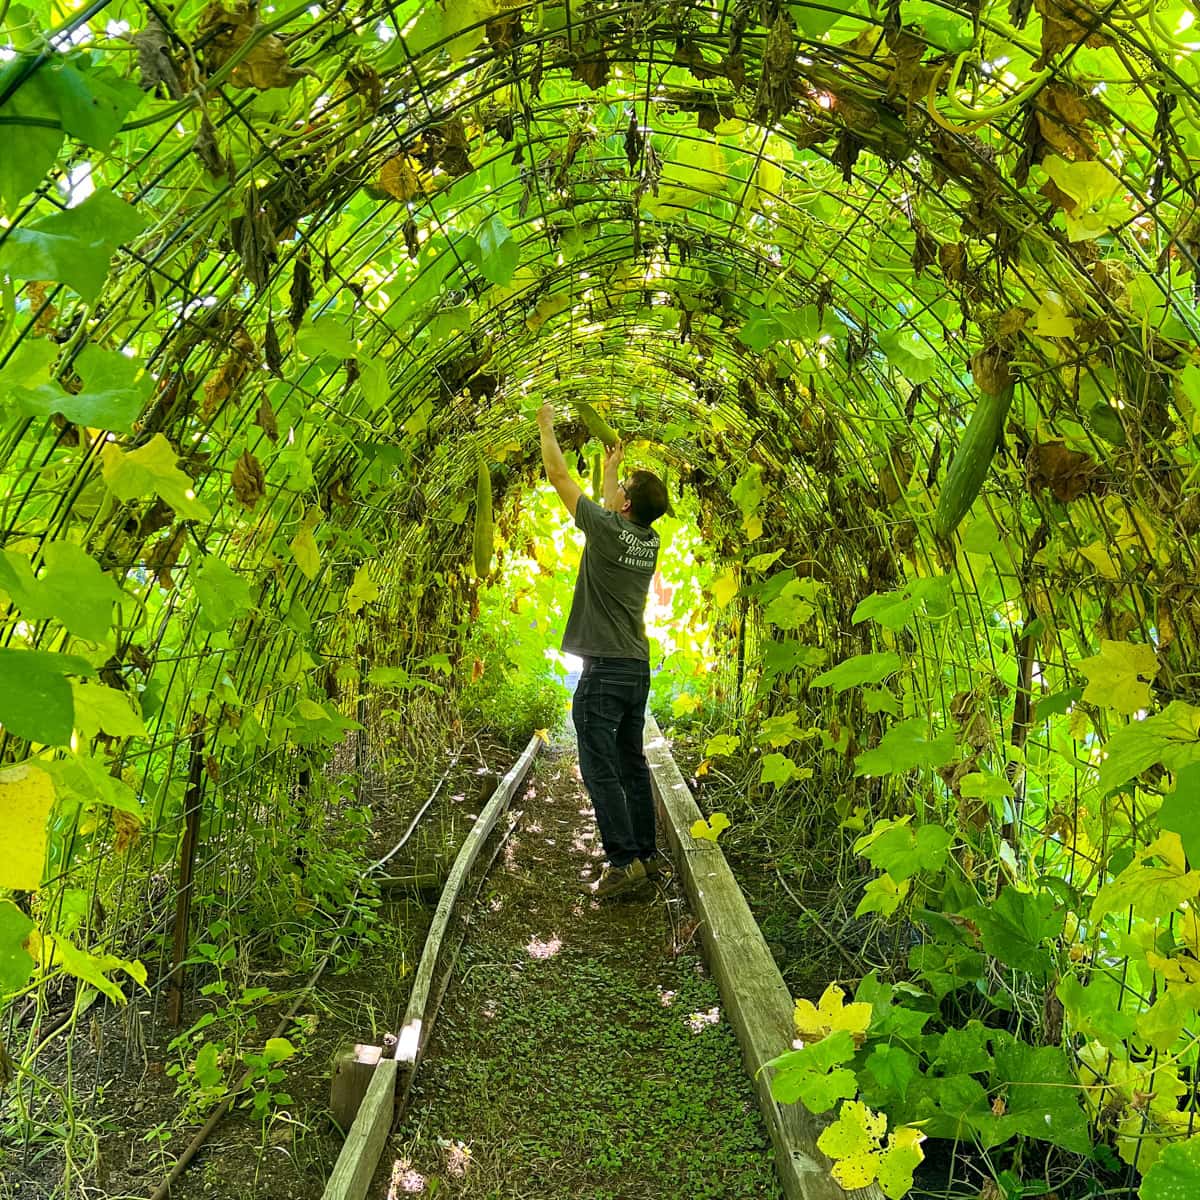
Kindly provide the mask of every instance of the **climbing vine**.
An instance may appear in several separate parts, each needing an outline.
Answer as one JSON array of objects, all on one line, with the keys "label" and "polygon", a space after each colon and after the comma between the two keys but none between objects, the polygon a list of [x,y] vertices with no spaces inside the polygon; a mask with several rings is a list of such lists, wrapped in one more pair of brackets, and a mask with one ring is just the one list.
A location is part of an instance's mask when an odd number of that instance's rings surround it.
[{"label": "climbing vine", "polygon": [[1193,1084],[1200,1005],[1198,579],[1200,390],[1196,300],[1200,103],[1195,6],[1183,1],[981,3],[513,2],[269,5],[0,2],[0,367],[2,515],[0,986],[10,1008],[70,979],[115,1001],[156,981],[132,897],[159,918],[161,879],[178,871],[187,813],[201,803],[215,839],[244,822],[269,841],[273,794],[297,789],[335,826],[347,791],[320,779],[382,712],[399,738],[442,721],[483,660],[470,644],[480,582],[520,560],[523,498],[539,474],[531,412],[549,399],[570,452],[595,452],[580,400],[653,459],[701,532],[713,650],[736,670],[682,669],[668,697],[677,715],[712,702],[706,764],[749,763],[758,793],[820,808],[869,871],[857,912],[919,931],[893,976],[857,982],[854,1028],[806,1018],[773,1080],[779,1096],[832,1114],[823,1142],[845,1184],[902,1194],[922,1136],[1011,1149],[1011,1196],[1028,1141],[1119,1171],[1150,1200],[1197,1176]]}]

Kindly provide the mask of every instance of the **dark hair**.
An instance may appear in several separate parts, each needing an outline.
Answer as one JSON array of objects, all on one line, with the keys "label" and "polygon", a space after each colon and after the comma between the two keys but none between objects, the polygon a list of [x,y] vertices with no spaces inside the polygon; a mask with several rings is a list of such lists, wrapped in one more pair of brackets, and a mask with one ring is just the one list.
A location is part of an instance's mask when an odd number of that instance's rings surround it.
[{"label": "dark hair", "polygon": [[665,485],[655,474],[644,470],[637,470],[632,473],[626,486],[626,495],[631,507],[632,518],[639,524],[649,526],[667,511],[669,501]]}]

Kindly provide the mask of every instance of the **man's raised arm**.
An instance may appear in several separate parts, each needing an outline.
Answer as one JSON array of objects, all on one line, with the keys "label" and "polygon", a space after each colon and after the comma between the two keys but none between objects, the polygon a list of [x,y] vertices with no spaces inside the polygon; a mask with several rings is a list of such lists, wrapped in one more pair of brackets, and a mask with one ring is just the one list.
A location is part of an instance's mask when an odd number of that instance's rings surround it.
[{"label": "man's raised arm", "polygon": [[602,482],[604,506],[611,511],[622,512],[627,499],[620,491],[618,476],[624,453],[623,445],[619,440],[605,453]]},{"label": "man's raised arm", "polygon": [[548,480],[554,487],[571,516],[574,517],[582,490],[570,474],[554,431],[554,416],[552,406],[547,402],[538,409],[537,422],[539,427],[542,459]]}]

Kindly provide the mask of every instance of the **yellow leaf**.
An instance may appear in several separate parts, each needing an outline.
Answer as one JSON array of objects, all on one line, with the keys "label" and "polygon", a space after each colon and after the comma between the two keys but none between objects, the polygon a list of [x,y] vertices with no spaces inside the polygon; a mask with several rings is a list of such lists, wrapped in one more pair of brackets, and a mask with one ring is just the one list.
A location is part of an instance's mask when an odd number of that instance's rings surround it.
[{"label": "yellow leaf", "polygon": [[726,569],[722,574],[713,580],[712,587],[713,596],[720,608],[726,608],[737,594],[739,587],[736,577],[732,569]]},{"label": "yellow leaf", "polygon": [[856,1045],[862,1045],[872,1014],[872,1005],[865,1002],[854,1002],[848,1005],[844,1003],[845,993],[837,984],[829,984],[816,1007],[808,999],[799,999],[795,1002],[794,1023],[797,1035],[807,1042],[817,1041],[835,1031],[844,1030],[852,1034]]},{"label": "yellow leaf", "polygon": [[1031,331],[1041,337],[1073,337],[1075,333],[1075,324],[1067,312],[1065,301],[1061,295],[1052,291],[1047,291],[1044,295],[1040,306],[1034,315],[1034,323]]},{"label": "yellow leaf", "polygon": [[850,1100],[843,1103],[837,1120],[828,1126],[818,1138],[817,1146],[836,1161],[831,1171],[835,1179],[847,1190],[866,1187],[875,1179],[881,1158],[880,1141],[887,1127],[887,1115],[875,1113],[861,1101]]},{"label": "yellow leaf", "polygon": [[1098,570],[1102,577],[1111,580],[1117,580],[1120,576],[1120,567],[1114,560],[1107,547],[1103,542],[1098,541],[1089,545],[1080,548],[1079,553]]},{"label": "yellow leaf", "polygon": [[697,778],[701,778],[707,775],[710,769],[711,763],[709,759],[705,759],[697,766],[695,774]]},{"label": "yellow leaf", "polygon": [[915,1168],[923,1161],[924,1156],[921,1144],[925,1135],[918,1129],[912,1126],[901,1126],[892,1131],[877,1170],[879,1184],[885,1195],[893,1200],[898,1200],[912,1188]]},{"label": "yellow leaf", "polygon": [[750,515],[745,517],[742,524],[747,540],[753,541],[760,537],[763,531],[763,524],[761,518],[756,515]]},{"label": "yellow leaf", "polygon": [[543,728],[534,730],[534,736],[541,740],[543,744],[549,744],[549,735],[547,729]]},{"label": "yellow leaf", "polygon": [[675,698],[672,707],[673,715],[677,717],[686,715],[695,712],[701,705],[701,700],[687,692],[683,692]]},{"label": "yellow leaf", "polygon": [[0,888],[19,890],[34,890],[41,886],[47,843],[46,823],[54,801],[54,787],[50,775],[31,763],[23,763],[0,771],[0,829],[4,830],[5,853],[0,857]]},{"label": "yellow leaf", "polygon": [[716,843],[721,832],[731,824],[726,813],[722,812],[715,812],[708,821],[701,819],[693,823],[690,829],[691,836],[698,840],[705,840]]},{"label": "yellow leaf", "polygon": [[1100,654],[1080,660],[1078,667],[1090,681],[1082,696],[1085,701],[1113,709],[1128,716],[1151,705],[1150,683],[1159,670],[1154,648],[1148,644],[1102,639]]},{"label": "yellow leaf", "polygon": [[310,580],[315,579],[320,569],[320,555],[311,529],[302,529],[292,540],[289,545],[296,563],[301,572]]},{"label": "yellow leaf", "polygon": [[353,614],[358,613],[367,604],[377,599],[380,591],[379,586],[369,578],[367,564],[362,564],[356,570],[354,578],[346,594],[346,609]]}]

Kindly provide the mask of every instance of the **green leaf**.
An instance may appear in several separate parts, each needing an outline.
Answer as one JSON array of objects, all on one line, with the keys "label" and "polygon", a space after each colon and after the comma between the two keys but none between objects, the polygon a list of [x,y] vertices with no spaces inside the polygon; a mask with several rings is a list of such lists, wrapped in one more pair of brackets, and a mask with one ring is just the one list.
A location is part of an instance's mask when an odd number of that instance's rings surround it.
[{"label": "green leaf", "polygon": [[1104,972],[1095,972],[1086,988],[1076,977],[1068,976],[1058,982],[1056,992],[1070,1021],[1071,1028],[1091,1040],[1097,1041],[1110,1050],[1124,1054],[1123,1045],[1133,1032],[1137,1022],[1136,1014],[1120,1011],[1124,990]]},{"label": "green leaf", "polygon": [[0,722],[7,732],[30,741],[50,745],[64,745],[70,742],[73,730],[74,699],[67,675],[94,676],[95,669],[84,659],[50,652],[5,648],[0,648]]},{"label": "green leaf", "polygon": [[369,407],[376,412],[387,407],[391,397],[391,388],[386,361],[378,357],[363,357],[359,359],[360,365],[359,386]]},{"label": "green leaf", "polygon": [[345,323],[332,316],[323,316],[301,326],[295,333],[296,348],[307,357],[314,358],[326,353],[343,360],[354,358],[357,353],[357,347],[352,333]]},{"label": "green leaf", "polygon": [[1078,665],[1090,682],[1083,693],[1083,700],[1129,715],[1151,706],[1152,699],[1150,685],[1158,669],[1155,650],[1148,645],[1102,639],[1099,655],[1081,660]]},{"label": "green leaf", "polygon": [[196,1082],[201,1088],[215,1090],[224,1086],[224,1070],[219,1066],[220,1048],[216,1043],[206,1042],[197,1053],[191,1069]]},{"label": "green leaf", "polygon": [[1098,890],[1091,911],[1091,918],[1095,923],[1110,913],[1123,913],[1130,908],[1142,920],[1151,921],[1164,917],[1176,910],[1181,903],[1195,899],[1200,893],[1200,871],[1181,871],[1175,865],[1151,866],[1135,862]]},{"label": "green leaf", "polygon": [[1098,784],[1101,791],[1107,793],[1127,783],[1153,765],[1160,763],[1176,771],[1200,760],[1200,709],[1180,701],[1173,701],[1161,713],[1119,728],[1104,746],[1104,758],[1099,767]]},{"label": "green leaf", "polygon": [[47,383],[50,378],[50,366],[58,356],[59,348],[47,340],[34,338],[24,338],[18,345],[6,365],[0,369],[0,399],[15,398],[21,389],[38,387]]},{"label": "green leaf", "polygon": [[815,600],[822,585],[811,579],[793,579],[786,583],[780,592],[765,608],[763,614],[765,620],[776,627],[788,630],[795,629],[809,620],[816,611]]},{"label": "green leaf", "polygon": [[756,737],[760,744],[767,744],[775,748],[781,748],[793,742],[815,736],[816,730],[798,728],[800,714],[797,709],[764,718],[761,722]]},{"label": "green leaf", "polygon": [[923,767],[934,768],[947,764],[955,755],[956,745],[952,731],[946,730],[934,736],[926,719],[918,717],[897,723],[887,730],[877,747],[860,754],[855,761],[855,776],[881,776]]},{"label": "green leaf", "polygon": [[1058,155],[1051,155],[1043,161],[1042,166],[1058,188],[1074,201],[1074,209],[1064,213],[1069,240],[1076,241],[1095,238],[1116,226],[1124,224],[1134,213],[1125,197],[1126,187],[1117,170],[1098,160],[1069,161]]},{"label": "green leaf", "polygon": [[83,752],[77,752],[68,757],[42,762],[41,766],[53,779],[61,810],[69,804],[84,806],[100,805],[122,810],[138,817],[142,817],[142,809],[134,792],[120,777],[113,775],[103,761]]},{"label": "green leaf", "polygon": [[792,639],[769,640],[765,644],[763,650],[763,664],[764,682],[773,682],[779,675],[789,673],[797,669],[819,667],[826,661],[827,655],[824,649],[807,645]]},{"label": "green leaf", "polygon": [[82,548],[70,542],[51,542],[44,546],[45,569],[40,577],[34,577],[29,557],[14,551],[0,552],[0,587],[27,620],[58,619],[72,633],[89,641],[102,642],[107,638],[111,625],[113,604],[120,600],[122,593],[116,584]]},{"label": "green leaf", "polygon": [[750,464],[742,473],[730,491],[729,496],[737,505],[744,518],[756,512],[766,495],[766,487],[762,479],[762,468],[757,464]]},{"label": "green leaf", "polygon": [[1032,895],[1009,885],[989,906],[978,906],[965,913],[979,928],[983,946],[987,953],[1012,967],[1041,976],[1049,970],[1050,958],[1042,943],[1062,932],[1063,914],[1053,895],[1045,890]]},{"label": "green leaf", "polygon": [[75,725],[88,740],[101,732],[114,737],[145,736],[146,732],[141,715],[133,708],[130,697],[125,693],[101,684],[85,682],[73,684],[75,711]]},{"label": "green leaf", "polygon": [[811,686],[821,687],[828,686],[833,688],[835,693],[839,693],[851,687],[879,683],[903,666],[900,656],[892,651],[856,655],[845,660],[814,678]]},{"label": "green leaf", "polygon": [[910,884],[907,880],[897,883],[888,872],[884,872],[866,884],[863,895],[855,909],[854,916],[858,917],[873,912],[877,912],[884,916],[890,916],[897,911],[910,891]]},{"label": "green leaf", "polygon": [[883,712],[894,716],[900,713],[900,705],[898,699],[891,693],[884,689],[878,690],[863,690],[862,697],[866,712],[873,714]]},{"label": "green leaf", "polygon": [[111,258],[117,247],[131,239],[148,227],[148,220],[106,188],[101,188],[75,207],[51,214],[13,229],[0,249],[0,271],[18,279],[55,281],[68,284],[87,302],[94,300],[105,282]]},{"label": "green leaf", "polygon": [[1013,787],[1004,777],[988,772],[973,772],[961,777],[958,782],[960,795],[965,798],[1002,799],[1015,795]]},{"label": "green leaf", "polygon": [[877,336],[877,343],[900,374],[913,384],[926,382],[933,378],[937,370],[937,352],[918,331],[909,328],[884,331]]},{"label": "green leaf", "polygon": [[1200,1193],[1200,1134],[1180,1142],[1164,1146],[1158,1158],[1142,1178],[1138,1193],[1138,1200],[1194,1200]]},{"label": "green leaf", "polygon": [[914,829],[907,817],[898,821],[883,819],[876,821],[872,831],[856,840],[854,846],[855,852],[866,857],[876,869],[885,871],[899,884],[921,871],[936,873],[944,867],[949,848],[953,841],[953,835],[941,826],[929,824]]},{"label": "green leaf", "polygon": [[984,962],[983,955],[965,946],[931,941],[911,948],[908,958],[908,966],[930,989],[937,1000],[957,990],[975,983],[983,978]]},{"label": "green leaf", "polygon": [[9,215],[14,214],[20,201],[39,184],[54,165],[64,138],[62,129],[20,124],[22,120],[58,121],[59,116],[57,99],[47,73],[39,69],[30,73],[31,56],[19,55],[0,65],[0,94],[8,93],[18,78],[23,80],[0,108],[0,115],[14,123],[1,125],[5,151],[0,156],[0,201]]},{"label": "green leaf", "polygon": [[947,1075],[988,1073],[993,1067],[993,1058],[988,1049],[989,1032],[980,1021],[972,1019],[963,1028],[949,1029],[939,1037],[927,1038],[924,1050],[929,1057],[931,1067],[938,1068],[938,1074]]},{"label": "green leaf", "polygon": [[86,57],[78,57],[71,61],[60,61],[48,69],[49,81],[57,97],[60,118],[67,133],[97,150],[106,150],[114,139],[128,114],[140,104],[145,94],[137,83],[124,79],[108,66],[93,66]]},{"label": "green leaf", "polygon": [[854,1096],[858,1090],[854,1072],[839,1066],[853,1058],[855,1051],[853,1035],[843,1029],[801,1049],[785,1053],[766,1063],[774,1070],[770,1080],[771,1095],[780,1103],[794,1103],[799,1100],[814,1113],[827,1112],[838,1100]]},{"label": "green leaf", "polygon": [[233,571],[219,556],[209,555],[200,560],[192,575],[192,581],[200,606],[200,627],[212,631],[228,629],[235,621],[253,608],[249,582]]},{"label": "green leaf", "polygon": [[264,1047],[263,1056],[270,1064],[284,1061],[295,1054],[296,1050],[292,1043],[285,1037],[273,1037],[266,1040]]},{"label": "green leaf", "polygon": [[11,900],[0,900],[0,999],[22,988],[28,981],[33,971],[35,963],[26,946],[30,934],[34,928],[34,924]]},{"label": "green leaf", "polygon": [[856,623],[869,619],[890,630],[898,630],[912,625],[918,615],[939,618],[949,613],[951,579],[948,575],[916,579],[899,589],[886,593],[875,593],[860,602],[852,615],[852,621]]},{"label": "green leaf", "polygon": [[783,754],[774,753],[763,755],[760,782],[771,783],[778,788],[794,780],[803,780],[813,776],[813,770],[808,767],[800,767],[791,759]]},{"label": "green leaf", "polygon": [[909,1085],[918,1074],[918,1058],[903,1047],[892,1044],[882,1043],[874,1046],[861,1069],[874,1081],[873,1104],[884,1105],[894,1099],[903,1100],[907,1093]]},{"label": "green leaf", "polygon": [[489,283],[500,286],[509,284],[520,262],[520,246],[499,215],[493,214],[484,223],[477,236],[478,250],[478,263],[480,272]]},{"label": "green leaf", "polygon": [[991,1081],[992,1089],[1004,1088],[1006,1111],[998,1120],[998,1129],[1003,1138],[1019,1134],[1056,1145],[1075,1153],[1087,1154],[1092,1144],[1088,1122],[1080,1103],[1081,1089],[1063,1051],[1057,1046],[1033,1047],[1002,1031],[993,1031],[995,1069]]},{"label": "green leaf", "polygon": [[58,412],[75,424],[120,432],[131,432],[135,420],[144,407],[153,389],[153,379],[143,372],[138,362],[120,353],[88,344],[76,359],[76,369],[85,386],[75,395],[67,391],[56,382],[49,381],[36,387],[18,387],[12,392],[20,407],[29,415],[47,417]]},{"label": "green leaf", "polygon": [[105,445],[101,452],[103,477],[110,490],[119,500],[126,501],[156,495],[171,507],[184,520],[208,520],[209,511],[195,496],[191,479],[176,466],[178,456],[163,434],[158,433],[145,445],[127,453],[114,444]]},{"label": "green leaf", "polygon": [[702,818],[692,823],[689,832],[694,839],[716,843],[720,835],[725,829],[729,828],[731,823],[726,813],[722,812],[714,812],[709,820]]},{"label": "green leaf", "polygon": [[704,757],[727,756],[734,753],[740,745],[741,741],[739,735],[727,734],[720,734],[709,738],[704,747]]},{"label": "green leaf", "polygon": [[848,14],[855,11],[857,7],[854,3],[836,7],[831,5],[815,7],[802,3],[792,3],[787,6],[794,19],[798,32],[810,39],[819,39]]},{"label": "green leaf", "polygon": [[1200,763],[1192,763],[1177,772],[1174,790],[1164,798],[1158,814],[1160,829],[1178,833],[1189,862],[1195,866],[1200,866]]},{"label": "green leaf", "polygon": [[120,987],[107,976],[110,972],[121,970],[144,987],[147,976],[146,967],[139,961],[127,961],[110,954],[96,955],[75,946],[62,934],[47,934],[44,939],[52,955],[50,965],[63,968],[69,974],[81,980],[116,1002],[124,1003],[126,998]]}]

